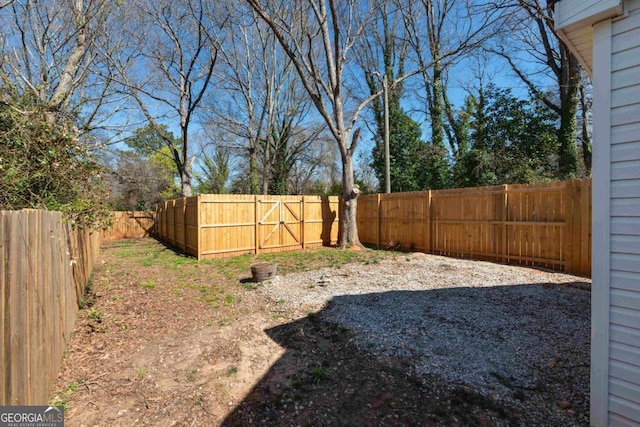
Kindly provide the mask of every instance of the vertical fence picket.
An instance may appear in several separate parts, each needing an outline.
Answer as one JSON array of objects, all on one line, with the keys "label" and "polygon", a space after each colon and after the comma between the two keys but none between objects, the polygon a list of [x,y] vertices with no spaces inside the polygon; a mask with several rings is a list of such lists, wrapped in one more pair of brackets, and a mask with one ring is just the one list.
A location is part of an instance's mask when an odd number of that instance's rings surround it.
[{"label": "vertical fence picket", "polygon": [[100,234],[74,230],[63,222],[62,214],[56,212],[29,210],[0,212],[0,254],[2,258],[0,274],[0,329],[0,374],[3,379],[0,391],[0,405],[42,405],[47,403],[47,397],[55,381],[66,343],[74,327],[78,304],[76,289],[84,291],[100,242]]}]

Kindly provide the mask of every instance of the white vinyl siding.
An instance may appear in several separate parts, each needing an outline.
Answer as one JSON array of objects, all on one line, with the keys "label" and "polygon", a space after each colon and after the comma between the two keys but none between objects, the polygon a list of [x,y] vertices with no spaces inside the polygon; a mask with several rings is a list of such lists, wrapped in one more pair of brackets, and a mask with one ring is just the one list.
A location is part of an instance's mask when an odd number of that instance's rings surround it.
[{"label": "white vinyl siding", "polygon": [[[610,233],[613,226],[610,220],[610,207],[611,187],[610,183],[611,133],[611,21],[607,20],[593,26],[593,79],[594,83],[593,88],[593,168],[592,189],[594,202],[592,208],[592,241],[594,254],[592,270],[591,339],[591,363],[590,424],[595,427],[606,427],[611,420],[608,412],[610,376],[609,377],[610,347],[613,332],[610,326]],[[625,337],[629,335],[629,328],[617,326],[616,337]]]},{"label": "white vinyl siding", "polygon": [[558,35],[572,51],[589,75],[593,73],[593,50],[592,46],[593,34],[592,26],[597,23],[612,17],[622,14],[622,0],[562,0],[554,5],[555,28]]},{"label": "white vinyl siding", "polygon": [[555,23],[556,29],[573,26],[577,24],[581,26],[589,26],[589,25],[612,16],[612,11],[616,11],[620,10],[622,4],[622,0],[571,0],[567,1],[562,1],[556,4],[555,9],[556,22]]},{"label": "white vinyl siding", "polygon": [[611,23],[611,95],[610,206],[610,309],[608,409],[609,414],[608,425],[640,425],[640,0],[635,0],[628,3],[628,15]]}]

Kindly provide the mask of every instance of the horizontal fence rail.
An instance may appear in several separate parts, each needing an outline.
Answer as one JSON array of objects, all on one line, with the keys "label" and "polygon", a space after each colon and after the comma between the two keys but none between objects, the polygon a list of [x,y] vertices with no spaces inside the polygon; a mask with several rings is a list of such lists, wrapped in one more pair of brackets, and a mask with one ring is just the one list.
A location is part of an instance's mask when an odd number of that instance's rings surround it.
[{"label": "horizontal fence rail", "polygon": [[74,230],[64,221],[61,213],[36,210],[0,211],[0,346],[0,405],[45,405],[55,381],[68,339],[74,328],[77,312],[98,253],[101,235],[83,230]]},{"label": "horizontal fence rail", "polygon": [[553,268],[576,274],[590,275],[591,265],[591,180],[572,180],[560,182],[526,185],[508,185],[489,187],[388,194],[366,195],[359,199],[357,215],[358,226],[361,242],[383,248],[392,248],[451,256],[492,260]]},{"label": "horizontal fence rail", "polygon": [[200,259],[227,257],[247,253],[256,254],[300,249],[338,243],[339,197],[311,196],[218,195],[201,195],[162,202],[157,205],[155,216],[155,234],[162,240]]}]

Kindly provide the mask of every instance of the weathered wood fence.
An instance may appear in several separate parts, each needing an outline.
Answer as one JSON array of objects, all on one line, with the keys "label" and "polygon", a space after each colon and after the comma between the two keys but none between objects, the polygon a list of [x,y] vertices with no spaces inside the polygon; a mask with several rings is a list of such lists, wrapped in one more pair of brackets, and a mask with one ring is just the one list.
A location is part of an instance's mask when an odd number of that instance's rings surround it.
[{"label": "weathered wood fence", "polygon": [[0,211],[0,382],[0,405],[45,405],[55,382],[60,363],[69,337],[74,328],[78,307],[91,273],[100,246],[100,233],[72,230],[60,213],[36,210]]},{"label": "weathered wood fence", "polygon": [[112,225],[107,229],[102,232],[102,238],[104,241],[147,237],[152,235],[155,223],[154,212],[136,211],[114,211],[112,217]]},{"label": "weathered wood fence", "polygon": [[489,187],[389,194],[367,195],[360,197],[358,205],[358,227],[361,241],[382,248],[393,248],[459,257],[493,260],[554,268],[575,274],[590,275],[591,265],[591,180],[572,180],[560,182],[529,185],[509,185]]},{"label": "weathered wood fence", "polygon": [[201,195],[162,202],[157,205],[155,232],[158,238],[171,244],[200,259],[226,257],[246,253],[260,253],[285,251],[337,243],[339,202],[338,197],[306,196],[220,195]]}]

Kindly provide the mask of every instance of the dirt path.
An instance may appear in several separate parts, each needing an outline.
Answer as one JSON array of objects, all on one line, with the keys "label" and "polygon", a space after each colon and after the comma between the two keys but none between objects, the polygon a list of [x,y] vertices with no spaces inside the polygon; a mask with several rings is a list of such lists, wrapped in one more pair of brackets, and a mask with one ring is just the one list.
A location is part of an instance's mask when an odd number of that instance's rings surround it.
[{"label": "dirt path", "polygon": [[[91,292],[79,319],[55,387],[54,400],[67,405],[66,426],[98,426],[333,425],[536,425],[544,414],[532,418],[516,405],[507,405],[469,387],[453,387],[437,375],[414,376],[409,360],[396,357],[375,357],[358,343],[357,329],[326,322],[317,314],[318,304],[292,304],[284,298],[241,282],[247,275],[251,257],[201,263],[175,253],[151,239],[114,242],[104,248],[94,275]],[[565,425],[583,425],[588,419],[588,390],[566,404],[542,389],[524,392],[521,399],[549,399],[550,412]],[[281,272],[336,267],[353,257],[347,253],[336,258],[325,251],[277,255]],[[544,381],[557,381],[556,388],[567,389],[588,381],[588,365],[577,370],[562,370],[566,360],[559,356]],[[366,251],[352,258],[365,268],[387,257],[406,264],[405,256]],[[277,287],[295,286],[310,274],[291,275]],[[584,348],[572,361],[589,353]]]}]

